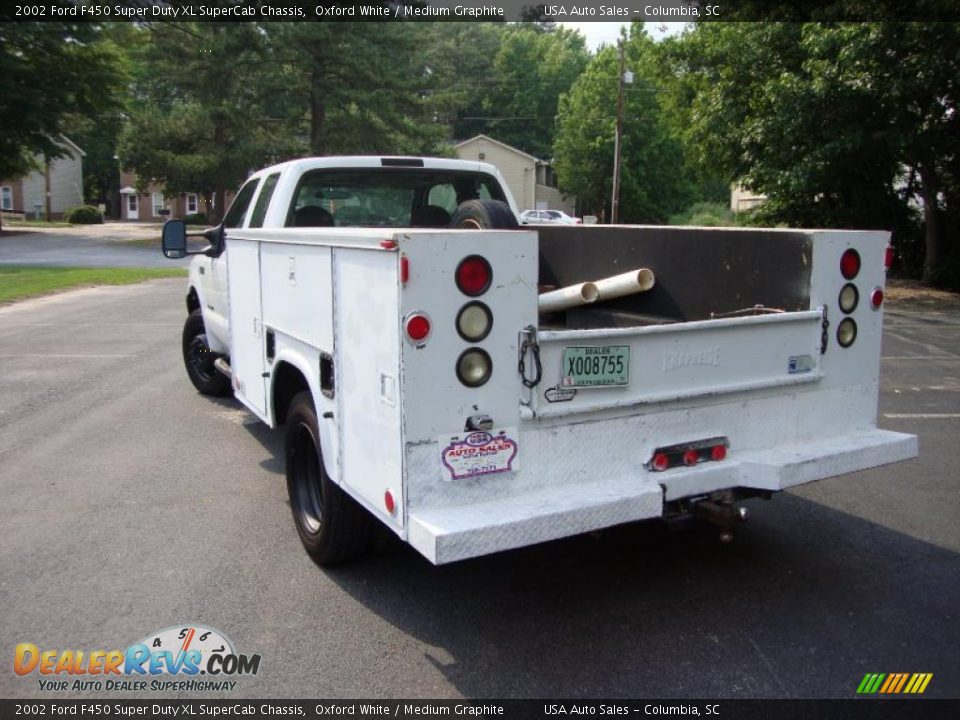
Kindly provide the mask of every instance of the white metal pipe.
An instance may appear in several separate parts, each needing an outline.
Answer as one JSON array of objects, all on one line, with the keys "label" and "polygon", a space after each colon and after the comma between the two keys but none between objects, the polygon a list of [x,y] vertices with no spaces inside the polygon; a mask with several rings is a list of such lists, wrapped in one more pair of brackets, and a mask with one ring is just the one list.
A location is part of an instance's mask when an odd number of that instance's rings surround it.
[{"label": "white metal pipe", "polygon": [[585,282],[541,294],[538,299],[538,307],[541,312],[554,312],[573,307],[595,302],[599,296],[597,285],[592,282]]},{"label": "white metal pipe", "polygon": [[647,268],[641,268],[618,275],[594,281],[599,294],[598,300],[603,301],[650,290],[655,284],[654,272]]}]

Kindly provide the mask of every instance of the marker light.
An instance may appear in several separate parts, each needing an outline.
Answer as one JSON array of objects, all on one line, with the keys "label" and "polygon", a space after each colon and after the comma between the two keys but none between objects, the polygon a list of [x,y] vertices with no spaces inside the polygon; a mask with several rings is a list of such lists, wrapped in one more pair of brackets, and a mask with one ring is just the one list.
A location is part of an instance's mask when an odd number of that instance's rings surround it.
[{"label": "marker light", "polygon": [[385,508],[390,516],[394,516],[396,513],[396,504],[395,499],[390,489],[385,491],[384,498],[384,502]]},{"label": "marker light", "polygon": [[470,348],[462,353],[456,362],[456,373],[460,382],[469,387],[479,387],[488,381],[492,373],[492,362],[489,355],[483,350],[479,348]]},{"label": "marker light", "polygon": [[481,295],[488,290],[492,282],[492,270],[487,260],[479,255],[472,255],[463,259],[457,267],[455,274],[457,286],[464,294],[473,297]]},{"label": "marker light", "polygon": [[691,449],[684,452],[683,456],[683,460],[684,464],[688,466],[692,466],[697,464],[699,457],[699,453],[695,450]]},{"label": "marker light", "polygon": [[841,290],[839,297],[839,305],[843,312],[847,314],[851,313],[857,306],[859,299],[859,293],[855,285],[851,283],[846,283]]},{"label": "marker light", "polygon": [[891,267],[895,256],[894,250],[892,246],[887,246],[885,250],[884,263],[884,267],[888,269]]},{"label": "marker light", "polygon": [[857,326],[852,318],[846,318],[839,323],[837,330],[837,340],[840,346],[846,348],[852,345],[856,338],[857,334]]},{"label": "marker light", "polygon": [[665,453],[656,453],[651,462],[652,468],[656,471],[663,471],[669,468],[670,463],[669,456]]},{"label": "marker light", "polygon": [[874,310],[879,309],[883,302],[884,298],[884,294],[882,288],[876,287],[871,293],[870,299],[871,305]]},{"label": "marker light", "polygon": [[463,339],[469,342],[477,342],[485,338],[491,330],[493,320],[491,311],[484,303],[476,301],[463,306],[456,317],[456,327],[459,334]]},{"label": "marker light", "polygon": [[406,332],[410,340],[418,343],[423,341],[429,336],[431,329],[431,325],[428,317],[422,313],[414,313],[408,317],[405,323]]},{"label": "marker light", "polygon": [[727,452],[727,448],[723,445],[715,445],[711,450],[711,459],[714,461],[722,461],[726,458]]},{"label": "marker light", "polygon": [[852,280],[858,275],[861,265],[861,260],[858,252],[853,249],[848,249],[843,254],[841,258],[841,272],[844,278],[848,280]]}]

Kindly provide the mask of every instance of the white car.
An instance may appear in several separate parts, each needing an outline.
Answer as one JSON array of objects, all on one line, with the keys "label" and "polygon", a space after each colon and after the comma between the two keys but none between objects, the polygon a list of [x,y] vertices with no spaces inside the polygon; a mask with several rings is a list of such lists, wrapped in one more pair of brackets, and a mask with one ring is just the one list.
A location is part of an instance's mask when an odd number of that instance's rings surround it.
[{"label": "white car", "polygon": [[547,209],[545,210],[528,210],[521,213],[521,222],[525,224],[564,224],[573,225],[582,223],[582,219],[572,217],[563,212],[558,210]]}]

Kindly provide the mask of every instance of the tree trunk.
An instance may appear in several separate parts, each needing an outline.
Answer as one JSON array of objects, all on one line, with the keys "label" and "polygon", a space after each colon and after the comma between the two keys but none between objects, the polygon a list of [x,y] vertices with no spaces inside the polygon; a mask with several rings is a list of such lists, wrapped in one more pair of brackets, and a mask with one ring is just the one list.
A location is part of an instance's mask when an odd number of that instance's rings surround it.
[{"label": "tree trunk", "polygon": [[[219,225],[227,211],[225,194],[226,190],[225,184],[218,179],[215,185],[213,197],[214,200],[211,215],[211,217],[207,219],[211,226]],[[217,121],[214,127],[214,146],[218,148],[224,148],[226,132],[222,121]]]},{"label": "tree trunk", "polygon": [[323,154],[323,150],[322,133],[326,115],[325,104],[324,98],[319,88],[319,80],[317,77],[318,73],[314,71],[312,79],[310,93],[310,149],[312,154],[317,155]]},{"label": "tree trunk", "polygon": [[943,237],[938,201],[939,185],[936,171],[931,163],[924,162],[919,164],[918,170],[921,181],[921,188],[924,207],[925,247],[925,258],[923,272],[923,282],[930,282],[933,278],[935,271],[942,263],[946,254],[945,244],[947,239]]}]

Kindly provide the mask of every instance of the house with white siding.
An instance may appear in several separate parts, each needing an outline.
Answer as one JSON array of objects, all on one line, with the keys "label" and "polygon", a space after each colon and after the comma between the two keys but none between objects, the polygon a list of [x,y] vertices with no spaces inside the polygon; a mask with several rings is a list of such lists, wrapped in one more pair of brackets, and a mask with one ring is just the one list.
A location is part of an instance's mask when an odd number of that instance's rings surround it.
[{"label": "house with white siding", "polygon": [[485,135],[481,134],[454,145],[457,155],[461,159],[486,162],[496,166],[502,174],[521,211],[531,209],[552,209],[564,211],[572,216],[575,212],[575,198],[562,195],[556,186],[556,176],[549,162],[537,158],[519,149]]},{"label": "house with white siding", "polygon": [[42,157],[37,159],[38,169],[18,178],[0,179],[0,208],[4,213],[29,217],[41,217],[62,218],[67,209],[84,204],[82,162],[85,152],[66,136],[61,134],[55,142],[64,149],[65,155],[44,164]]}]

